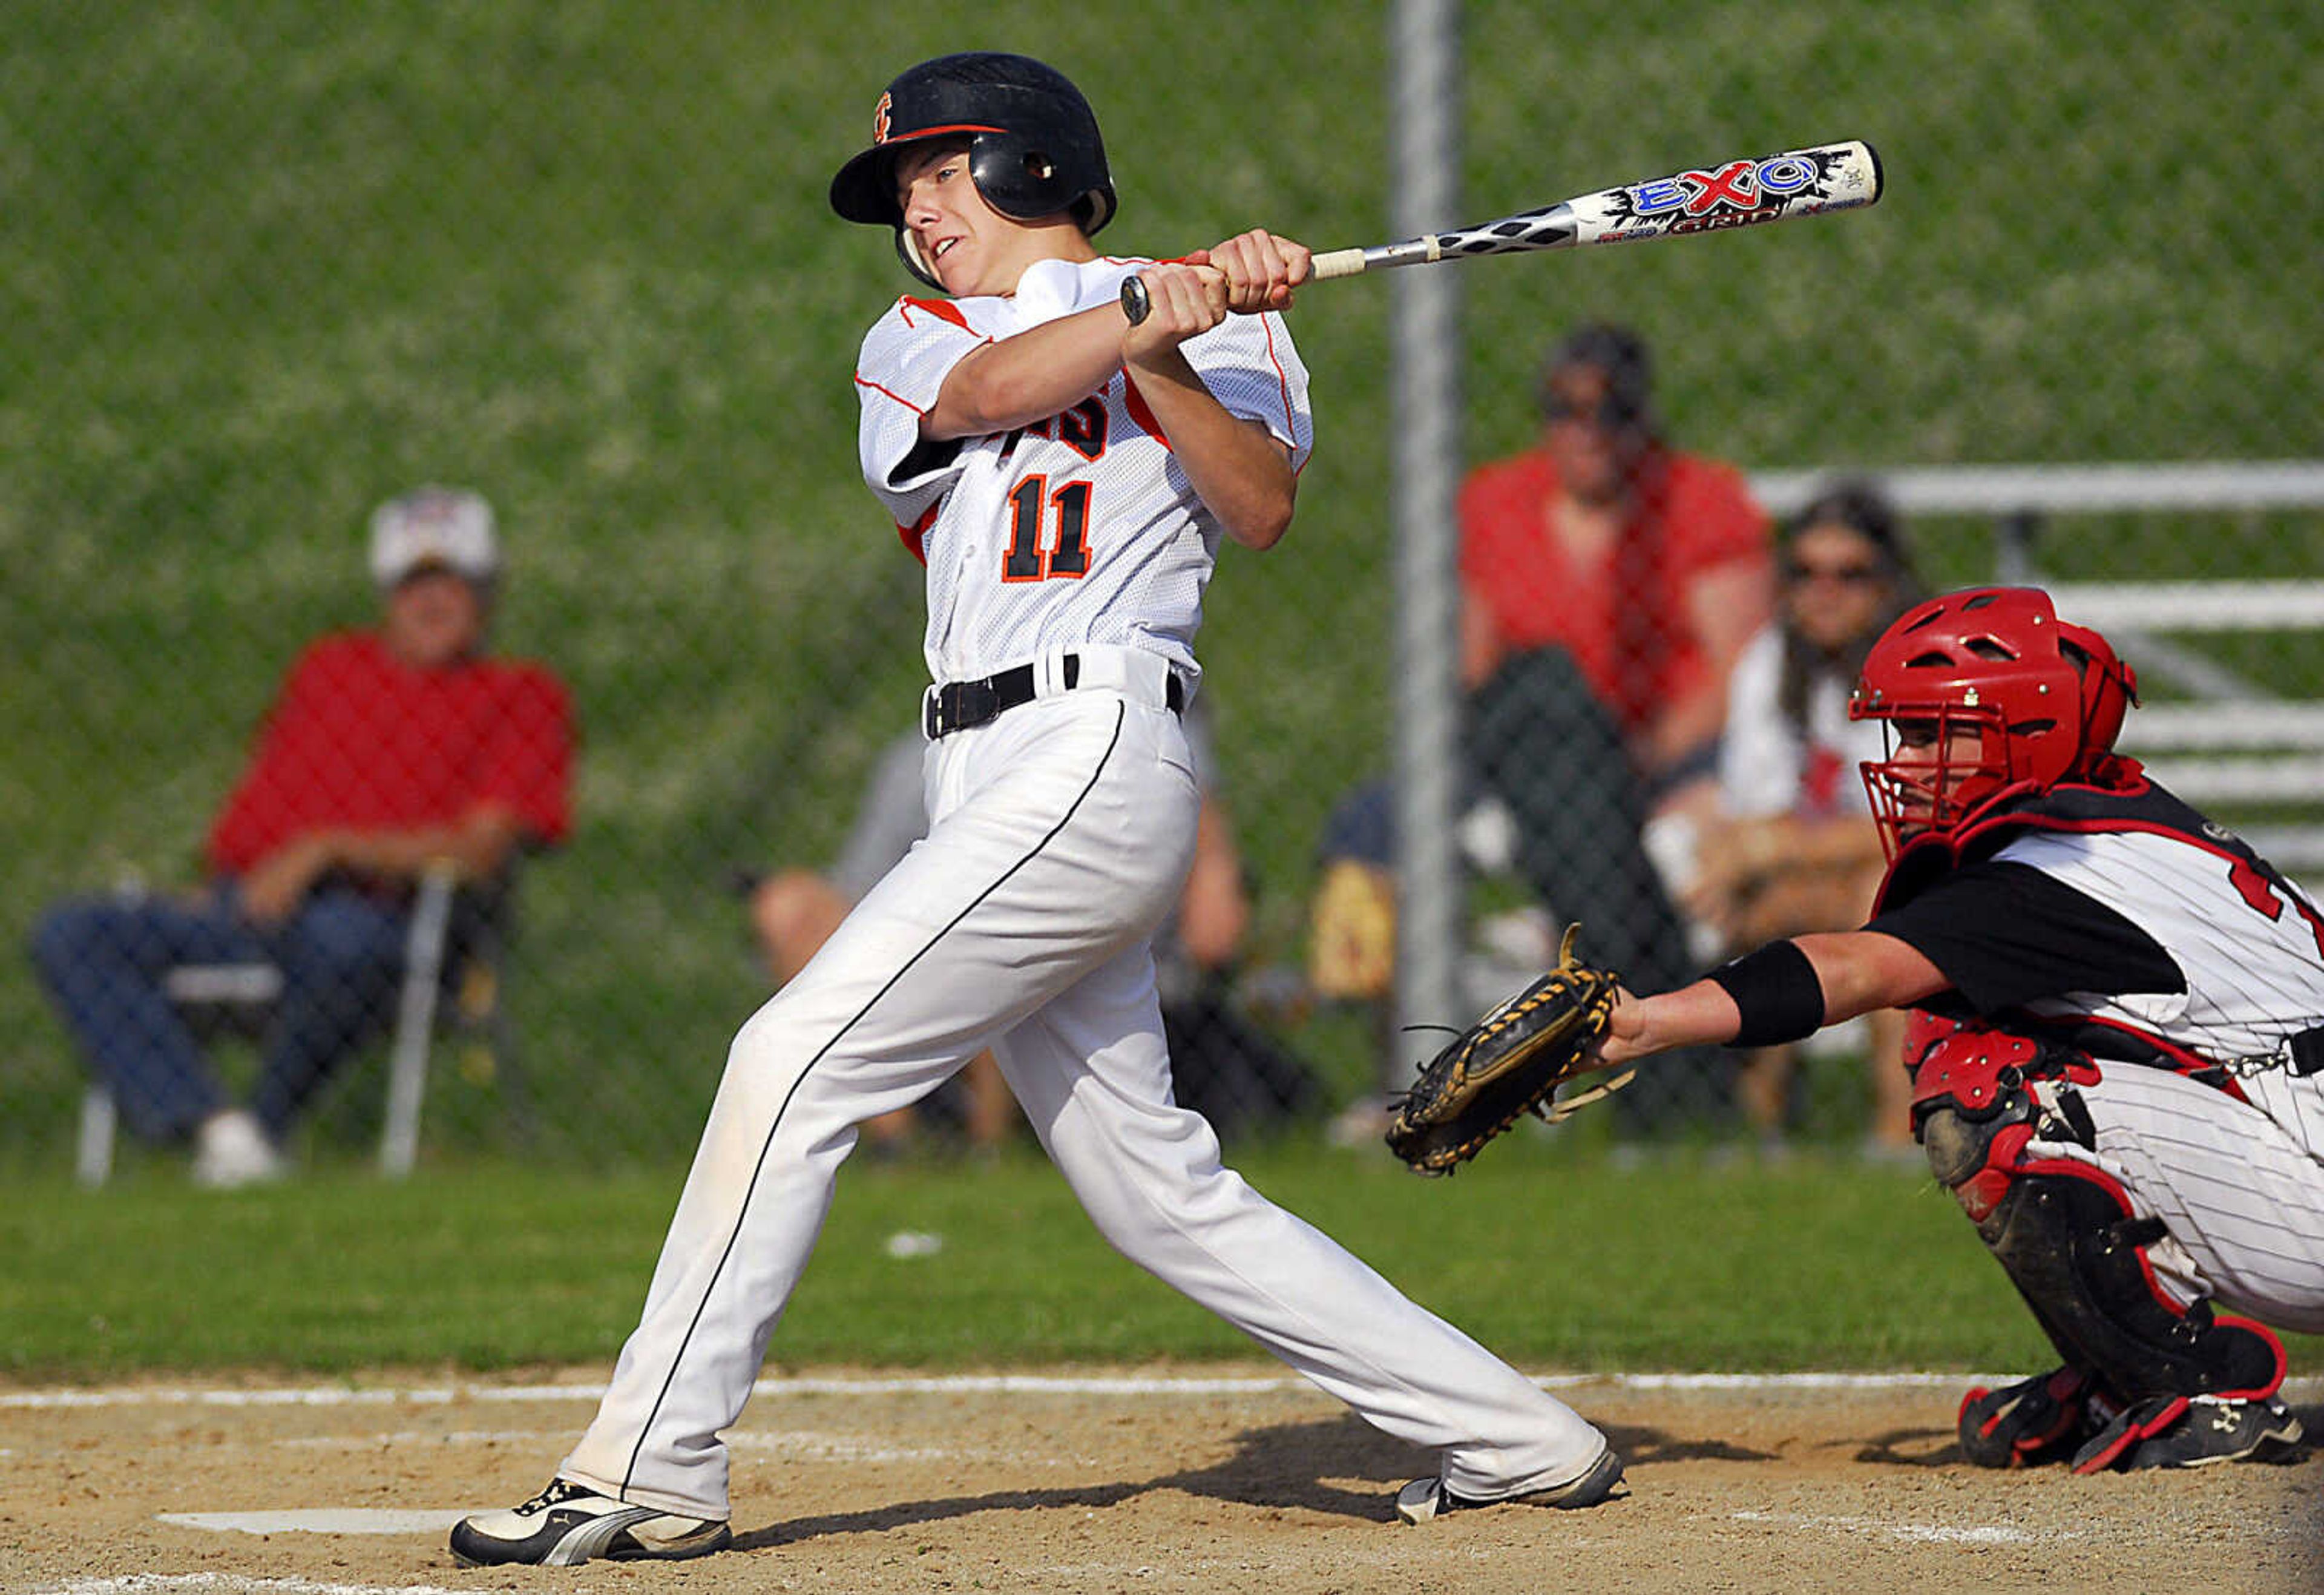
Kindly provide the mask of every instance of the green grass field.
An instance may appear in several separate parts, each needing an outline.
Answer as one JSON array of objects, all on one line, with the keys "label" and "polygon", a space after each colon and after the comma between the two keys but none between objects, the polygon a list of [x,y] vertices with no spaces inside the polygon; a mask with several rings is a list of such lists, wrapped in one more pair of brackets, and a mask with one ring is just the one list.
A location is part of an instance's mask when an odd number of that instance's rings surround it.
[{"label": "green grass field", "polygon": [[[1521,1133],[1451,1181],[1421,1182],[1380,1155],[1285,1144],[1237,1161],[1256,1186],[1340,1239],[1413,1295],[1526,1367],[1580,1370],[2006,1369],[2047,1364],[2039,1334],[1950,1201],[1926,1176],[1817,1157],[1767,1167],[1683,1155],[1635,1167]],[[340,1170],[287,1187],[190,1195],[174,1176],[130,1180],[86,1197],[17,1183],[0,1189],[0,1254],[10,1258],[11,1288],[0,1300],[0,1374],[23,1382],[255,1368],[357,1378],[382,1368],[606,1366],[634,1321],[683,1171],[654,1167],[589,1181],[496,1166],[433,1172],[392,1191],[366,1174]],[[772,1346],[771,1365],[1014,1366],[1245,1357],[1250,1343],[1106,1249],[1047,1164],[1028,1149],[992,1164],[851,1164],[814,1260]],[[935,1256],[896,1259],[885,1242],[901,1231],[941,1236]],[[2292,1337],[2295,1367],[2324,1373],[2324,1338]]]},{"label": "green grass field", "polygon": [[[307,634],[367,618],[361,520],[376,499],[424,478],[475,484],[499,504],[513,562],[501,637],[573,681],[586,732],[577,838],[528,878],[511,1000],[542,1135],[511,1158],[495,1083],[438,1071],[420,1177],[387,1188],[356,1166],[377,1074],[354,1070],[313,1136],[319,1172],[292,1186],[220,1197],[189,1193],[174,1160],[137,1158],[102,1193],[63,1185],[79,1078],[20,957],[0,961],[0,1375],[28,1381],[256,1368],[356,1377],[383,1367],[606,1365],[631,1323],[731,1032],[764,992],[723,879],[728,865],[825,857],[872,753],[902,721],[919,677],[917,576],[854,476],[848,373],[860,333],[907,282],[880,237],[830,218],[822,189],[896,69],[943,49],[1023,48],[1066,66],[1099,104],[1123,197],[1109,248],[1168,254],[1259,222],[1328,248],[1386,237],[1390,7],[1167,4],[1137,12],[954,0],[879,14],[723,0],[669,10],[547,0],[439,5],[18,0],[0,62],[0,923],[13,948],[43,902],[121,877],[180,880],[269,687]],[[2324,29],[2310,7],[1972,1],[1940,7],[1493,3],[1466,6],[1461,173],[1468,221],[1696,161],[1858,135],[1882,149],[1890,194],[1867,214],[1692,243],[1461,267],[1467,458],[1521,447],[1540,351],[1583,317],[1628,318],[1654,341],[1674,435],[1748,466],[2316,456],[2320,451],[2309,155],[2324,82]],[[1587,1139],[1507,1144],[1449,1185],[1296,1139],[1250,1154],[1250,1177],[1516,1360],[1572,1369],[2028,1369],[2046,1357],[2015,1296],[1932,1182],[1833,1158],[1617,1167]],[[1231,790],[1259,895],[1255,959],[1296,964],[1315,838],[1331,799],[1386,756],[1393,607],[1388,284],[1355,281],[1309,294],[1294,323],[1314,378],[1321,446],[1281,555],[1224,559],[1203,639]],[[1001,1365],[1242,1355],[1244,1343],[1104,1249],[1048,1168],[1026,1154],[992,1167],[855,1166],[773,1354],[778,1364]],[[2316,567],[2324,542],[2314,518],[2063,527],[2046,552],[2061,572],[2209,575]],[[1370,1083],[1371,1034],[1328,1010],[1292,1031],[1343,1096]],[[1932,576],[1956,583],[1991,570],[1987,528],[1923,527]],[[2324,676],[2259,639],[2236,662],[2313,696]],[[1853,1141],[1862,1091],[1826,1089],[1821,1139]],[[891,1260],[882,1242],[902,1229],[943,1235],[936,1258]]]}]

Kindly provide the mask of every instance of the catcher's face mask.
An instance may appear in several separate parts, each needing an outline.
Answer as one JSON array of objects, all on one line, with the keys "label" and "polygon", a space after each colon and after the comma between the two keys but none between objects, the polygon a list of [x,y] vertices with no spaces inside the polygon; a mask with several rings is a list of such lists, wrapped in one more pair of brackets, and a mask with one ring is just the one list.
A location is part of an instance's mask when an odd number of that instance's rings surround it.
[{"label": "catcher's face mask", "polygon": [[1932,705],[1926,714],[1890,718],[1886,728],[1887,758],[1861,766],[1868,795],[1887,857],[1892,861],[1904,844],[1925,833],[1948,834],[2006,789],[2023,784],[2012,767],[2010,733],[1995,715],[1969,706]]},{"label": "catcher's face mask", "polygon": [[2135,702],[2135,677],[2098,634],[2059,621],[2047,594],[2034,588],[1985,588],[1944,595],[1909,609],[1872,645],[1850,704],[1850,718],[1883,720],[1890,730],[1887,759],[1862,767],[1868,793],[1890,859],[1904,843],[1923,833],[1949,834],[1992,804],[2024,794],[2043,792],[2070,777],[2088,774],[2107,757],[2127,706]]}]

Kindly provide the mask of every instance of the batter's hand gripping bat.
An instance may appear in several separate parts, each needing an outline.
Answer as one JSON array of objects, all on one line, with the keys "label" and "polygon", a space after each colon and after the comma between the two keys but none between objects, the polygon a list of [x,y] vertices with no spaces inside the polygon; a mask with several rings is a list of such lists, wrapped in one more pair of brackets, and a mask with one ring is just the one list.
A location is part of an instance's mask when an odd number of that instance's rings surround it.
[{"label": "batter's hand gripping bat", "polygon": [[[1313,255],[1312,281],[1327,281],[1379,269],[1494,254],[1626,243],[1711,232],[1868,207],[1882,195],[1882,171],[1876,151],[1863,141],[1849,141],[1724,163],[1577,196],[1547,207],[1523,212],[1476,226],[1369,248],[1351,248]],[[1151,308],[1142,279],[1134,275],[1122,283],[1121,303],[1132,325],[1142,321]]]}]

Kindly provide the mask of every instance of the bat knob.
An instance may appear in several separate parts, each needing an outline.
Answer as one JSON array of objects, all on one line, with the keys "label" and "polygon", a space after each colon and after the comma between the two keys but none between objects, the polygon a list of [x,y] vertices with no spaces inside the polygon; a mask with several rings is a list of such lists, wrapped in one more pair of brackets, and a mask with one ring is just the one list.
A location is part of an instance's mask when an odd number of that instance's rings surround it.
[{"label": "bat knob", "polygon": [[1141,277],[1133,274],[1123,281],[1120,295],[1120,302],[1129,324],[1134,327],[1142,323],[1150,312],[1150,300],[1145,284]]}]

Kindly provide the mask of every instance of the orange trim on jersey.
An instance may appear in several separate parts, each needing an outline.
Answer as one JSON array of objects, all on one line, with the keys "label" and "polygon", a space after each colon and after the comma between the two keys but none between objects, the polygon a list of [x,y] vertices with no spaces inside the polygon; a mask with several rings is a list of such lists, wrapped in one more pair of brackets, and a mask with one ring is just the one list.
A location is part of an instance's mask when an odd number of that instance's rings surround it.
[{"label": "orange trim on jersey", "polygon": [[1296,424],[1287,375],[1276,347],[1277,318],[1271,314],[1263,314],[1260,318],[1265,334],[1269,361],[1277,372],[1286,422],[1286,434],[1296,450]]},{"label": "orange trim on jersey", "polygon": [[925,535],[938,515],[944,501],[940,498],[927,510],[918,522],[908,528],[899,522],[896,528],[904,547],[924,567],[927,562],[924,543]]},{"label": "orange trim on jersey", "polygon": [[1169,450],[1171,445],[1157,419],[1126,370],[1122,373],[1126,409],[1133,422]]},{"label": "orange trim on jersey", "polygon": [[965,330],[973,332],[963,313],[950,301],[921,298],[914,296],[904,296],[899,300],[899,305],[907,308],[904,316],[907,325],[910,325],[909,309],[916,308]]},{"label": "orange trim on jersey", "polygon": [[[907,326],[911,326],[910,308],[918,308],[943,320],[965,331],[973,332],[960,311],[951,302],[905,296],[897,301]],[[853,373],[853,380],[857,386],[872,389],[918,415],[925,416],[929,411],[883,385],[864,376],[860,370]],[[983,343],[993,341],[989,336],[978,335]]]},{"label": "orange trim on jersey", "polygon": [[924,415],[927,412],[908,400],[857,372],[853,378],[857,386],[870,389],[906,408],[917,415]]}]

